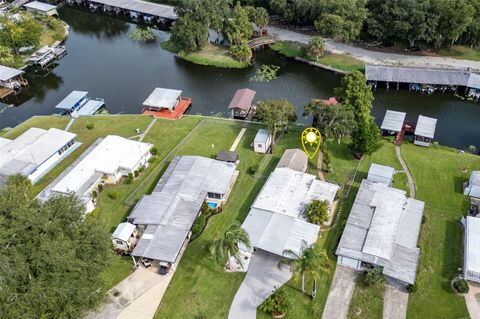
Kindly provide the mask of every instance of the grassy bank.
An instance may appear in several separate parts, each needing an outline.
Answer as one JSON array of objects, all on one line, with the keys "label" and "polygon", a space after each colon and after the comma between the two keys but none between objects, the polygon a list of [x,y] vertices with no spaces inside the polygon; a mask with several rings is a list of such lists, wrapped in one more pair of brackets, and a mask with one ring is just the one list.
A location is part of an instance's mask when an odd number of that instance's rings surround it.
[{"label": "grassy bank", "polygon": [[301,44],[292,42],[284,41],[279,41],[272,45],[271,46],[272,49],[285,56],[293,58],[297,57],[305,59],[325,66],[343,71],[350,72],[357,70],[364,72],[364,63],[357,59],[348,55],[340,54],[334,54],[326,53],[317,60],[312,60],[306,53],[306,46]]},{"label": "grassy bank", "polygon": [[212,66],[220,68],[229,68],[236,69],[245,68],[251,65],[247,62],[241,62],[236,60],[231,57],[228,48],[219,45],[207,44],[201,51],[188,53],[184,52],[179,52],[177,48],[168,40],[161,44],[162,48],[173,53],[177,53],[180,58],[195,64],[208,66]]},{"label": "grassy bank", "polygon": [[470,60],[475,61],[480,61],[480,51],[471,48],[467,46],[457,45],[455,45],[450,47],[441,49],[437,53],[442,56],[447,57],[458,59]]}]

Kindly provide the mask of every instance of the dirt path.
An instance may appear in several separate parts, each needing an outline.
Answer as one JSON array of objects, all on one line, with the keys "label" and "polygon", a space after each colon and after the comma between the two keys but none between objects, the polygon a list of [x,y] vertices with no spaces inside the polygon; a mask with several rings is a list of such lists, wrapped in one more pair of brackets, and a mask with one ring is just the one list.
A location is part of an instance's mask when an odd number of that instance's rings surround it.
[{"label": "dirt path", "polygon": [[242,128],[229,150],[231,151],[235,151],[238,145],[246,131],[246,128]]},{"label": "dirt path", "polygon": [[[384,64],[410,66],[421,67],[447,68],[462,69],[468,69],[480,71],[480,61],[474,61],[440,57],[416,56],[393,53],[387,53],[368,50],[330,39],[325,39],[325,47],[326,51],[337,54],[347,54],[369,64]],[[272,26],[269,26],[268,29],[270,33],[276,34],[280,40],[298,42],[306,44],[310,41],[311,36],[295,32]]]},{"label": "dirt path", "polygon": [[413,178],[402,156],[401,151],[401,147],[397,145],[395,147],[396,154],[399,161],[401,165],[407,176],[409,190],[410,192],[410,196],[411,198],[415,198],[415,186]]},{"label": "dirt path", "polygon": [[325,181],[325,178],[322,170],[323,158],[323,152],[319,150],[318,152],[317,167],[317,174],[318,176],[321,181]]}]

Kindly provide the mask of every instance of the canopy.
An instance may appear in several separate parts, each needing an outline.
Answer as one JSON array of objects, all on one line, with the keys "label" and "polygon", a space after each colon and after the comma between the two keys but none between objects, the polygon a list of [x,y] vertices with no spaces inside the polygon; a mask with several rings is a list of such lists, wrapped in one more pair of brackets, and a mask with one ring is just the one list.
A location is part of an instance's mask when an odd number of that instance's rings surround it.
[{"label": "canopy", "polygon": [[181,90],[177,90],[161,88],[156,88],[148,97],[142,104],[147,107],[160,108],[166,108],[172,110],[177,105],[177,101],[180,96],[182,92]]}]

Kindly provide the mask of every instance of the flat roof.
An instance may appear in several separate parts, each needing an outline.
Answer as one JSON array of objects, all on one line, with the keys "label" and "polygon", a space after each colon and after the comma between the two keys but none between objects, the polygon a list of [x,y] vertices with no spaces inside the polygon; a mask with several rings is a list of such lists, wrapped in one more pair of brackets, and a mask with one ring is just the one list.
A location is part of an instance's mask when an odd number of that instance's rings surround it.
[{"label": "flat roof", "polygon": [[435,132],[436,127],[437,119],[421,115],[419,115],[414,134],[417,135],[433,139]]},{"label": "flat roof", "polygon": [[55,108],[60,109],[70,109],[83,99],[87,97],[88,93],[89,92],[83,91],[73,91],[68,95],[59,103],[55,106]]},{"label": "flat roof", "polygon": [[245,89],[241,89],[237,90],[235,94],[228,107],[228,109],[241,109],[247,111],[251,108],[253,100],[257,92],[247,88],[243,88]]},{"label": "flat roof", "polygon": [[407,198],[405,192],[388,186],[386,184],[374,182],[364,179],[361,184],[348,218],[346,225],[336,251],[336,255],[350,258],[383,267],[384,274],[412,285],[415,281],[420,251],[417,245],[424,206],[423,202],[413,199]]},{"label": "flat roof", "polygon": [[76,137],[76,134],[60,130],[55,128],[51,128],[47,130],[38,128],[31,128],[13,140],[8,141],[3,138],[0,145],[0,173],[4,175],[10,175],[20,173],[27,175],[31,173],[39,166],[56,153],[60,149]]},{"label": "flat roof", "polygon": [[480,276],[480,218],[468,216],[466,218],[465,232],[464,263],[464,272],[468,275],[469,271],[471,274],[469,275],[477,277]]},{"label": "flat roof", "polygon": [[9,67],[2,65],[0,65],[0,81],[7,81],[24,73],[24,71],[17,69]]},{"label": "flat roof", "polygon": [[144,13],[170,19],[177,19],[177,16],[174,10],[174,7],[172,6],[161,4],[138,0],[91,0],[94,2],[133,11]]},{"label": "flat roof", "polygon": [[390,185],[393,179],[394,173],[395,173],[395,169],[391,167],[377,164],[376,163],[372,163],[369,170],[368,174],[367,179],[374,182],[378,182],[383,183],[387,185]]},{"label": "flat roof", "polygon": [[235,164],[198,156],[177,156],[171,163],[150,195],[144,195],[134,208],[128,218],[131,223],[138,225],[147,225],[151,232],[145,232],[140,239],[132,253],[133,256],[149,258],[169,262],[175,262],[182,246],[188,235],[206,197],[208,192],[225,195],[231,186],[236,170]]},{"label": "flat roof", "polygon": [[143,103],[143,105],[148,107],[165,108],[172,109],[176,106],[178,98],[179,98],[182,92],[181,90],[177,90],[161,88],[155,88],[154,90],[147,98]]},{"label": "flat roof", "polygon": [[276,167],[279,168],[283,167],[287,167],[296,171],[302,172],[306,172],[308,165],[308,157],[305,152],[299,149],[286,149]]},{"label": "flat roof", "polygon": [[33,1],[25,4],[22,6],[24,7],[33,9],[46,12],[53,10],[54,10],[58,7],[57,6],[41,2],[37,1]]},{"label": "flat roof", "polygon": [[400,132],[402,130],[406,115],[406,113],[405,112],[401,112],[389,110],[388,109],[381,125],[381,129],[382,129],[390,131]]}]

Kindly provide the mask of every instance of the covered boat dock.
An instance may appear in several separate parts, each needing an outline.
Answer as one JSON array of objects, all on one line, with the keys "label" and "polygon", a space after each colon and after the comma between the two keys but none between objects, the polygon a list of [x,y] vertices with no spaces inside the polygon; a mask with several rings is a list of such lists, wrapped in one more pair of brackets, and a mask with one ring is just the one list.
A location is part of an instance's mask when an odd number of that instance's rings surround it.
[{"label": "covered boat dock", "polygon": [[246,88],[237,90],[235,94],[228,107],[229,110],[231,110],[231,118],[238,118],[243,119],[247,118],[251,110],[254,98],[256,94],[256,91]]},{"label": "covered boat dock", "polygon": [[178,90],[161,88],[155,88],[154,90],[147,98],[143,103],[143,114],[151,115],[158,117],[175,120],[180,119],[183,115],[188,110],[191,105],[191,98],[181,96],[182,91]]},{"label": "covered boat dock", "polygon": [[399,145],[403,142],[403,138],[405,133],[405,124],[404,126],[406,116],[406,112],[400,112],[391,110],[387,110],[384,118],[380,128],[381,128],[383,134],[389,134],[391,135],[396,134],[395,144]]},{"label": "covered boat dock", "polygon": [[19,91],[22,86],[28,85],[28,81],[22,77],[24,71],[18,69],[12,68],[6,66],[0,65],[0,99],[8,96]]},{"label": "covered boat dock", "polygon": [[73,91],[59,103],[54,108],[62,110],[61,114],[69,114],[75,117],[83,115],[93,115],[106,104],[103,99],[90,99],[88,96],[88,92],[84,91]]},{"label": "covered boat dock", "polygon": [[428,147],[431,143],[433,139],[436,128],[437,119],[428,117],[421,115],[419,115],[414,134],[414,144],[416,145]]}]

